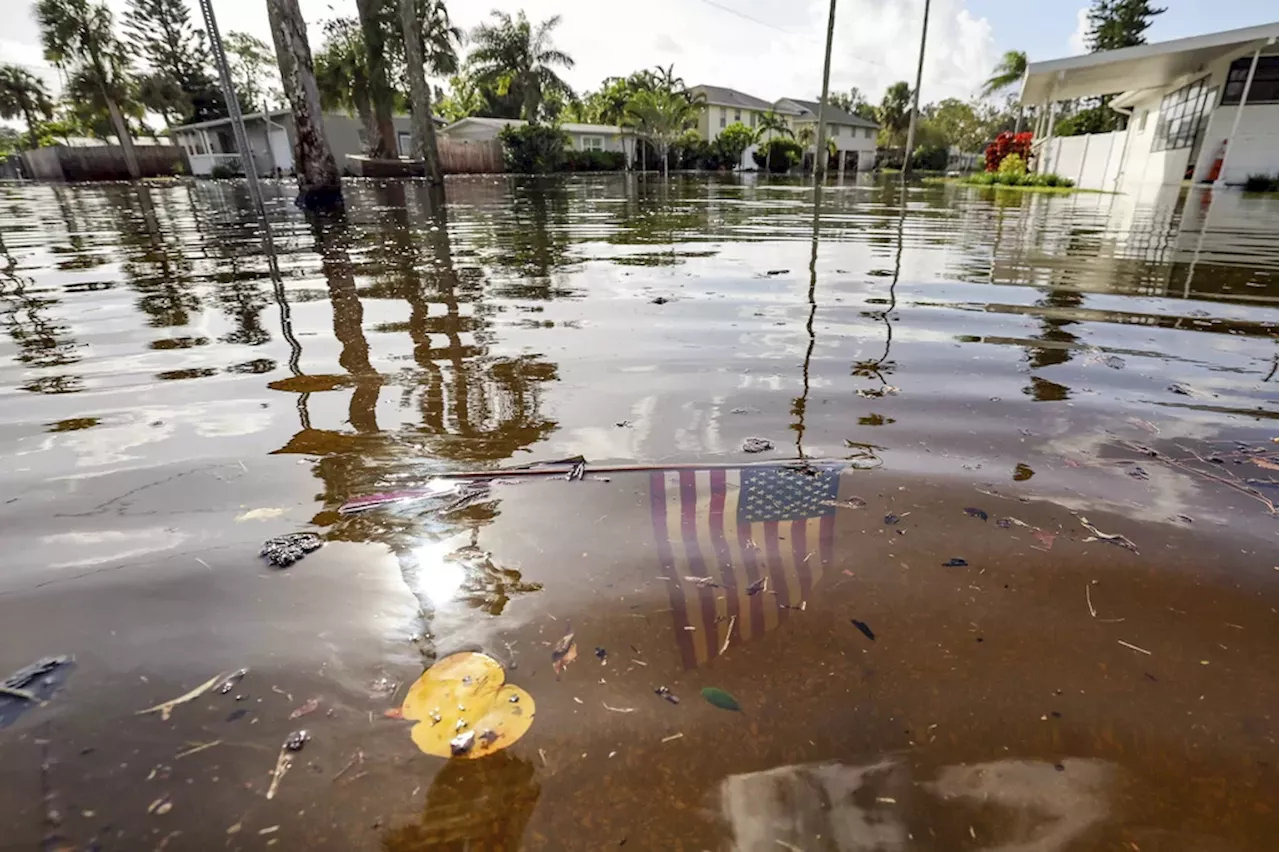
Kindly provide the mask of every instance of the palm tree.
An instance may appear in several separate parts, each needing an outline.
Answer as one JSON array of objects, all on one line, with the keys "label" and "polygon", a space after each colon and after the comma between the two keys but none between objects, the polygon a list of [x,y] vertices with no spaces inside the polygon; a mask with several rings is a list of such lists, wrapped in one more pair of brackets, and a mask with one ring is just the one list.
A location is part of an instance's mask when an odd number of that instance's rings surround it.
[{"label": "palm tree", "polygon": [[482,24],[471,34],[476,46],[467,61],[478,84],[492,88],[501,96],[513,91],[520,93],[523,119],[535,121],[544,95],[555,91],[569,96],[573,90],[554,72],[553,67],[573,68],[574,61],[569,55],[555,48],[549,34],[560,22],[560,16],[554,16],[533,27],[522,10],[514,20],[509,14],[495,10],[492,14],[497,21],[493,24]]},{"label": "palm tree", "polygon": [[983,97],[990,96],[996,92],[1020,81],[1025,75],[1027,64],[1027,57],[1025,52],[1012,50],[1004,53],[1000,61],[993,70],[992,76],[985,81],[981,91]]},{"label": "palm tree", "polygon": [[36,12],[46,59],[66,71],[81,74],[97,88],[104,102],[131,177],[140,178],[140,171],[121,104],[127,98],[128,82],[128,53],[114,33],[112,14],[105,3],[92,5],[89,0],[38,0]]},{"label": "palm tree", "polygon": [[7,119],[22,118],[27,124],[30,148],[38,148],[39,115],[51,120],[53,112],[53,104],[43,81],[18,65],[0,66],[0,117]]},{"label": "palm tree", "polygon": [[880,105],[877,109],[877,118],[890,146],[903,144],[903,136],[908,127],[911,114],[912,90],[909,84],[904,81],[899,81],[888,87]]},{"label": "palm tree", "polygon": [[760,115],[757,125],[757,131],[759,138],[766,141],[776,134],[788,137],[794,137],[794,133],[784,117],[771,110]]},{"label": "palm tree", "polygon": [[366,133],[366,140],[373,141],[376,133],[369,92],[369,77],[367,67],[367,53],[359,23],[350,18],[338,18],[324,22],[323,30],[325,38],[314,58],[315,75],[321,104],[325,110],[341,110],[359,117]]},{"label": "palm tree", "polygon": [[628,105],[628,113],[639,134],[654,145],[662,159],[664,179],[668,173],[668,152],[672,143],[688,128],[696,123],[699,113],[699,103],[683,92],[655,89],[638,91]]}]

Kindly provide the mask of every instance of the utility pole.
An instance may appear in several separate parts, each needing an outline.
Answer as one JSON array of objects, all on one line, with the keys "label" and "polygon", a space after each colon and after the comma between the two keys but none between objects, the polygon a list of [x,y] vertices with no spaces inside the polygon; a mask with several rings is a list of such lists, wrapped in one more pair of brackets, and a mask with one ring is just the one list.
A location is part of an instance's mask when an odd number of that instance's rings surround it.
[{"label": "utility pole", "polygon": [[[246,177],[251,198],[261,221],[266,222],[265,209],[259,184],[252,150],[249,144],[239,103],[231,81],[230,73],[215,15],[210,0],[197,0],[205,22],[212,56],[217,69],[224,97],[228,108],[237,148]],[[265,112],[263,120],[268,120]]]},{"label": "utility pole", "polygon": [[829,93],[829,80],[837,0],[830,0],[825,50],[821,98],[819,104],[817,134],[815,142],[814,165],[815,189],[820,185],[826,171],[827,157],[819,155],[827,153],[825,134],[826,130],[826,104]]},{"label": "utility pole", "polygon": [[930,0],[925,0],[916,81],[913,97],[904,157],[903,172],[904,180],[911,170],[911,160],[917,121],[920,87],[921,87],[927,34]]}]

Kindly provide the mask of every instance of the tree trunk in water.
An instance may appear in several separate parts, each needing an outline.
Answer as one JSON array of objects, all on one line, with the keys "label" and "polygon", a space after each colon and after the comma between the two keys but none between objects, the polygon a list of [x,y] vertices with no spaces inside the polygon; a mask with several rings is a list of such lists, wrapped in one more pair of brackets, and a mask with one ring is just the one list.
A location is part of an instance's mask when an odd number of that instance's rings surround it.
[{"label": "tree trunk in water", "polygon": [[129,129],[123,115],[114,99],[109,96],[105,97],[110,119],[116,134],[118,142],[121,147],[127,170],[132,179],[140,179],[141,173]]},{"label": "tree trunk in water", "polygon": [[398,0],[405,47],[407,71],[411,97],[411,109],[413,156],[424,161],[426,177],[431,184],[441,184],[443,180],[438,156],[437,143],[431,107],[431,93],[423,69],[422,33],[414,0]]},{"label": "tree trunk in water", "polygon": [[300,190],[299,203],[305,207],[341,205],[341,188],[339,174],[325,131],[320,101],[306,29],[297,0],[267,0],[267,9],[283,86],[292,111],[295,128],[294,166]]},{"label": "tree trunk in water", "polygon": [[364,153],[369,156],[373,156],[374,145],[380,134],[375,120],[367,93],[358,93],[354,98],[357,114],[365,130],[365,138]]},{"label": "tree trunk in water", "polygon": [[369,79],[368,83],[370,99],[373,107],[376,135],[369,139],[370,156],[379,159],[395,159],[398,155],[397,137],[392,116],[394,94],[391,89],[387,70],[385,38],[378,21],[378,14],[387,0],[357,0],[357,8],[367,56]]}]

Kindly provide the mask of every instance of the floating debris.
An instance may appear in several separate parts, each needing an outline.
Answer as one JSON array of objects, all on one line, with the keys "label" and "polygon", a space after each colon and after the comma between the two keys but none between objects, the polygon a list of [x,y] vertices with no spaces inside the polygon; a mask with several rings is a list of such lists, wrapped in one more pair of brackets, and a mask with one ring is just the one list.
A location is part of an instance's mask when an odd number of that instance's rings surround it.
[{"label": "floating debris", "polygon": [[477,736],[475,730],[468,730],[451,739],[449,744],[452,756],[463,756],[470,752],[476,742]]},{"label": "floating debris", "polygon": [[290,751],[294,752],[301,751],[310,740],[311,736],[306,729],[291,732],[284,742],[284,747]]},{"label": "floating debris", "polygon": [[722,655],[726,652],[730,644],[737,618],[736,614],[730,617],[728,626],[724,640],[719,649],[719,654]]},{"label": "floating debris", "polygon": [[678,733],[662,738],[661,742],[665,743],[679,739],[684,737],[683,733]]},{"label": "floating debris", "polygon": [[199,744],[175,754],[174,759],[178,759],[195,754],[214,747],[222,743],[222,739],[218,739],[205,743]]},{"label": "floating debris", "polygon": [[720,709],[737,712],[741,712],[741,706],[735,697],[726,691],[715,687],[705,687],[700,691],[705,700],[714,706]]},{"label": "floating debris", "polygon": [[942,563],[943,567],[965,567],[969,564],[964,558],[953,557],[946,562]]},{"label": "floating debris", "polygon": [[532,724],[536,708],[532,695],[519,687],[505,682],[506,672],[498,661],[484,653],[460,652],[443,658],[427,669],[410,688],[399,711],[399,717],[416,722],[411,732],[412,741],[424,753],[446,758],[477,759],[506,748],[522,737]]},{"label": "floating debris", "polygon": [[774,449],[773,443],[767,439],[755,437],[749,437],[742,443],[742,451],[748,453],[760,453]]},{"label": "floating debris", "polygon": [[318,698],[312,698],[291,712],[288,718],[291,720],[295,720],[313,712],[318,708],[320,703]]},{"label": "floating debris", "polygon": [[1124,535],[1104,533],[1092,524],[1084,516],[1079,516],[1077,520],[1093,535],[1083,540],[1087,543],[1096,540],[1100,540],[1126,548],[1136,554],[1139,553],[1137,546]]},{"label": "floating debris", "polygon": [[772,269],[765,272],[765,276],[770,277],[787,274],[791,271],[788,269]]},{"label": "floating debris", "polygon": [[987,512],[979,508],[967,507],[964,510],[965,514],[969,516],[978,518],[985,522],[989,517]]},{"label": "floating debris", "polygon": [[248,672],[248,668],[242,668],[229,675],[225,681],[219,686],[218,690],[220,694],[228,694],[233,690],[236,684],[246,676]]},{"label": "floating debris", "polygon": [[153,801],[147,808],[147,813],[155,815],[164,815],[171,811],[173,806],[167,795]]},{"label": "floating debris", "polygon": [[679,704],[680,700],[667,686],[659,686],[654,691],[657,695],[663,698],[673,704]]},{"label": "floating debris", "polygon": [[864,508],[868,505],[866,500],[856,496],[851,496],[845,500],[835,500],[823,501],[822,504],[839,508],[859,509]]},{"label": "floating debris", "polygon": [[315,533],[304,532],[300,533],[291,533],[269,539],[263,543],[260,556],[265,558],[273,565],[283,568],[291,565],[323,546],[324,541]]},{"label": "floating debris", "polygon": [[875,641],[875,636],[869,625],[862,621],[855,619],[851,619],[851,623],[871,641]]},{"label": "floating debris", "polygon": [[1189,387],[1182,383],[1176,382],[1169,385],[1167,388],[1170,392],[1181,395],[1191,395],[1191,391]]},{"label": "floating debris", "polygon": [[0,728],[6,727],[14,722],[28,710],[49,699],[66,680],[75,666],[71,656],[50,656],[17,670],[6,676],[0,684]]},{"label": "floating debris", "polygon": [[767,589],[768,585],[768,577],[766,576],[752,583],[745,589],[748,596],[753,596]]},{"label": "floating debris", "polygon": [[620,713],[629,713],[634,712],[635,708],[627,707],[614,707],[602,702],[602,706],[608,711]]},{"label": "floating debris", "polygon": [[692,583],[698,587],[720,588],[719,584],[717,584],[711,576],[700,577],[702,576],[685,575],[683,579],[688,582]]},{"label": "floating debris", "polygon": [[178,697],[143,710],[137,711],[136,715],[142,715],[159,712],[163,721],[169,720],[173,709],[179,705],[193,700],[213,688],[221,680],[228,676],[220,673],[189,692]]},{"label": "floating debris", "polygon": [[1119,644],[1125,647],[1148,656],[1152,656],[1152,652],[1122,640],[1117,640]]},{"label": "floating debris", "polygon": [[597,646],[594,651],[595,656],[601,662],[602,666],[607,664],[607,651],[605,648]]},{"label": "floating debris", "polygon": [[896,515],[891,513],[884,516],[883,520],[886,525],[890,525],[897,524],[901,519]]},{"label": "floating debris", "polygon": [[557,642],[552,652],[553,669],[557,677],[577,658],[577,649],[574,634],[571,629]]},{"label": "floating debris", "polygon": [[658,296],[651,300],[651,303],[657,305],[664,305],[673,300],[669,298],[662,296]]},{"label": "floating debris", "polygon": [[1134,464],[1127,472],[1129,476],[1142,481],[1150,480],[1150,474],[1143,468]]},{"label": "floating debris", "polygon": [[628,428],[632,425],[632,421],[627,420],[616,421],[615,426],[618,428]]},{"label": "floating debris", "polygon": [[1057,534],[1038,529],[1036,529],[1032,532],[1032,536],[1041,544],[1043,550],[1047,551],[1051,550]]}]

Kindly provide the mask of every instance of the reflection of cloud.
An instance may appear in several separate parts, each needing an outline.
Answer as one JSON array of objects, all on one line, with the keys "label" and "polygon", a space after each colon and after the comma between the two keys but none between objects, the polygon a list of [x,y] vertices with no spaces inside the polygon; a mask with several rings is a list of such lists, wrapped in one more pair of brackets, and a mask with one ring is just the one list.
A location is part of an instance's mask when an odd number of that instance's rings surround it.
[{"label": "reflection of cloud", "polygon": [[733,849],[743,852],[812,848],[813,838],[823,838],[822,848],[889,851],[908,848],[908,840],[934,834],[939,811],[969,810],[969,823],[984,825],[983,837],[974,837],[987,852],[1056,852],[1067,848],[1108,813],[1106,794],[1113,770],[1107,762],[1070,758],[1057,765],[1035,760],[1005,760],[973,765],[955,765],[942,768],[934,780],[923,782],[912,778],[913,766],[891,759],[860,766],[846,766],[836,763],[796,765],[730,776],[720,784],[720,808],[733,836]]},{"label": "reflection of cloud", "polygon": [[[877,782],[894,774],[896,763],[888,760],[864,766],[851,767],[835,764],[785,766],[759,772],[729,776],[720,787],[722,813],[731,826],[735,849],[744,851],[807,848],[814,837],[830,838],[830,847],[845,850],[888,850],[906,847],[907,828],[884,803],[869,795],[855,796],[868,782]],[[871,808],[864,807],[858,802],[876,802]]]},{"label": "reflection of cloud", "polygon": [[186,539],[188,535],[169,529],[157,527],[133,531],[106,530],[102,531],[64,533],[45,536],[41,539],[42,543],[51,546],[53,552],[63,555],[80,550],[86,551],[90,554],[81,558],[50,564],[49,568],[58,569],[84,567],[103,564],[118,560],[129,559],[173,548]]},{"label": "reflection of cloud", "polygon": [[1108,809],[1104,793],[1110,778],[1110,766],[1099,761],[1072,759],[1061,762],[1061,770],[1045,761],[1007,760],[969,766],[952,766],[941,770],[936,781],[926,786],[945,800],[970,800],[977,809],[1001,808],[1012,811],[997,830],[999,845],[986,846],[987,852],[1053,852],[1066,848],[1083,833],[1105,816]]}]

